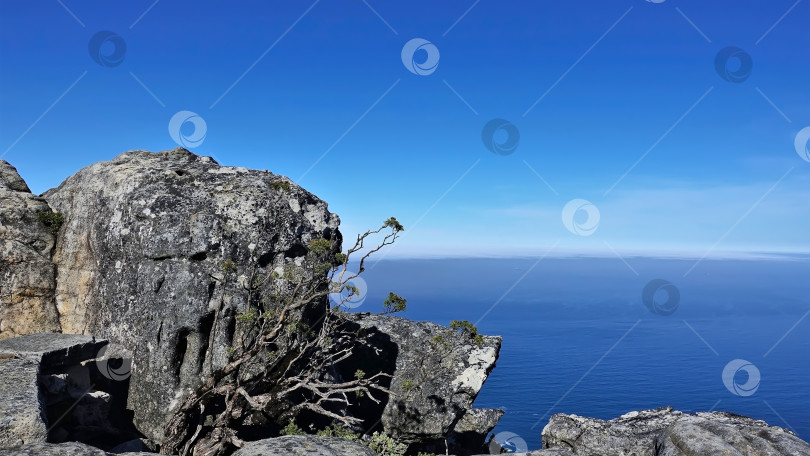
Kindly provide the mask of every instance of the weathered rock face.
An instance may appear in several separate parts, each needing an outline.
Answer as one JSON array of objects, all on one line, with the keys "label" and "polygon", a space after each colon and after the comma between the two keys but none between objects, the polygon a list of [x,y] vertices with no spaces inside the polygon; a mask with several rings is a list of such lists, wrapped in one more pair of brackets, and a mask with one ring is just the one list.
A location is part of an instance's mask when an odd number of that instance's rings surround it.
[{"label": "weathered rock face", "polygon": [[305,436],[287,436],[262,440],[249,443],[235,453],[234,456],[263,456],[267,455],[302,456],[376,456],[376,454],[367,447],[361,444],[338,438],[309,435]]},{"label": "weathered rock face", "polygon": [[0,439],[0,449],[30,443],[45,442],[47,438],[47,427],[45,413],[40,407],[41,397],[37,385],[39,370],[39,364],[30,360],[11,358],[0,359],[0,375],[2,379],[0,383]]},{"label": "weathered rock face", "polygon": [[55,268],[51,261],[54,244],[54,237],[49,228],[39,220],[39,213],[51,213],[51,209],[44,200],[33,195],[14,167],[0,159],[0,339],[38,332],[60,331],[58,315],[54,304]]},{"label": "weathered rock face", "polygon": [[[479,346],[471,336],[430,322],[415,322],[397,317],[363,314],[354,314],[354,320],[359,326],[373,335],[371,339],[376,345],[375,353],[365,355],[365,362],[373,363],[394,374],[389,389],[397,395],[389,398],[382,411],[381,423],[385,432],[399,441],[422,444],[435,440],[444,452],[444,439],[449,436],[466,448],[450,448],[451,452],[469,450],[470,441],[476,442],[472,446],[482,446],[486,437],[503,414],[501,410],[479,410],[471,407],[497,359],[502,339],[498,337],[483,336]],[[364,363],[364,354],[358,353],[353,362]]]},{"label": "weathered rock face", "polygon": [[[7,449],[0,449],[0,456],[113,456],[113,453],[108,453],[97,448],[83,444],[74,442],[60,444],[44,443],[31,444]],[[117,456],[154,456],[154,453],[140,452],[129,452],[125,453],[117,453]]]},{"label": "weathered rock face", "polygon": [[90,410],[86,403],[93,400],[93,394],[98,392],[86,388],[68,399],[73,406],[60,411],[58,418],[48,416],[52,398],[65,396],[49,393],[46,389],[40,387],[44,380],[58,375],[83,361],[94,358],[107,341],[96,341],[88,336],[79,336],[50,333],[28,335],[0,341],[0,415],[0,448],[33,443],[42,443],[49,439],[49,432],[58,426],[62,426],[83,411]]},{"label": "weathered rock face", "polygon": [[723,412],[687,414],[667,408],[637,412],[632,412],[615,419],[607,421],[573,415],[555,414],[542,432],[544,449],[557,447],[569,450],[578,455],[621,456],[625,455],[652,456],[705,456],[716,455],[739,456],[810,456],[810,445],[783,428],[769,426],[762,421]]},{"label": "weathered rock face", "polygon": [[[85,168],[43,196],[54,210],[63,214],[64,222],[53,257],[58,267],[56,301],[64,332],[96,335],[110,340],[110,354],[132,359],[133,375],[130,379],[129,408],[135,411],[135,425],[149,438],[161,442],[165,424],[190,390],[226,362],[234,334],[235,316],[247,309],[247,291],[255,277],[265,277],[272,271],[304,258],[310,239],[333,236],[339,224],[338,217],[328,212],[326,203],[282,177],[268,172],[221,166],[209,157],[199,157],[183,149],[156,153],[132,151]],[[261,284],[255,289],[257,297],[270,294]]]}]

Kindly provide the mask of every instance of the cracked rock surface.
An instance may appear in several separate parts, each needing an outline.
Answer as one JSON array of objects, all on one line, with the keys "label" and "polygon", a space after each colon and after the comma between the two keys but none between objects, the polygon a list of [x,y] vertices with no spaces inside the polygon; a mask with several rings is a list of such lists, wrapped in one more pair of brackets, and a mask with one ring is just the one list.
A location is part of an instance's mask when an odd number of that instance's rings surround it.
[{"label": "cracked rock surface", "polygon": [[[233,336],[235,316],[246,309],[245,285],[254,269],[263,275],[288,263],[301,260],[311,239],[331,236],[337,229],[340,219],[328,211],[326,203],[285,178],[266,171],[221,166],[209,157],[202,157],[180,148],[164,152],[130,151],[108,161],[87,166],[42,196],[65,219],[53,255],[58,270],[55,299],[64,333],[91,334],[111,341],[107,356],[127,359],[132,368],[128,407],[135,412],[134,424],[150,439],[161,442],[166,423],[189,392],[214,370],[224,365]],[[229,259],[235,267],[231,270],[223,266]]]},{"label": "cracked rock surface", "polygon": [[695,414],[687,414],[667,407],[653,410],[631,412],[609,421],[562,414],[555,414],[542,432],[544,448],[563,448],[580,455],[623,456],[631,455],[647,456],[810,456],[810,445],[783,428],[771,426],[762,421],[724,412],[699,412]]}]

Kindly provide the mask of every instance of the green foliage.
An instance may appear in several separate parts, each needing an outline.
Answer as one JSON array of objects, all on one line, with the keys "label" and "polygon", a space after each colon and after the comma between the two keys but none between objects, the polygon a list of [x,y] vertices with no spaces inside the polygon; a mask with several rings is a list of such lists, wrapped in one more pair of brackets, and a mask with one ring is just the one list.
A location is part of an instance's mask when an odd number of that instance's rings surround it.
[{"label": "green foliage", "polygon": [[355,433],[344,427],[340,426],[336,424],[333,424],[328,427],[315,433],[319,436],[328,437],[335,437],[349,440],[355,442],[359,442],[360,438],[359,434]]},{"label": "green foliage", "polygon": [[460,320],[455,320],[450,323],[450,328],[456,331],[460,330],[461,332],[469,335],[477,346],[482,346],[484,342],[483,336],[478,333],[477,327],[473,324],[466,320],[458,321]]},{"label": "green foliage", "polygon": [[316,277],[320,277],[324,276],[332,269],[332,265],[329,263],[318,263],[314,266],[313,270]]},{"label": "green foliage", "polygon": [[329,240],[321,238],[310,240],[309,247],[309,251],[317,256],[321,256],[329,252],[332,248],[332,244]]},{"label": "green foliage", "polygon": [[48,230],[52,235],[56,235],[64,222],[64,216],[59,212],[43,211],[37,213],[37,217],[38,221],[45,225],[48,229]]},{"label": "green foliage", "polygon": [[222,269],[224,273],[235,273],[237,270],[237,266],[236,264],[233,260],[229,259],[225,259],[221,264],[221,269]]},{"label": "green foliage", "polygon": [[438,334],[431,338],[431,342],[436,345],[444,347],[446,349],[451,347],[451,343],[446,340],[442,335]]},{"label": "green foliage", "polygon": [[390,227],[396,232],[404,231],[404,227],[399,223],[395,217],[391,217],[385,221],[384,224],[385,227]]},{"label": "green foliage", "polygon": [[354,375],[355,379],[360,380],[362,380],[366,375],[366,373],[362,370],[358,369],[355,373]]},{"label": "green foliage", "polygon": [[402,381],[401,388],[403,391],[407,392],[415,388],[416,387],[416,383],[411,380],[407,379]]},{"label": "green foliage", "polygon": [[388,296],[383,303],[383,304],[386,313],[404,312],[406,309],[407,300],[390,291]]},{"label": "green foliage", "polygon": [[258,317],[258,313],[255,308],[251,308],[251,309],[241,314],[236,317],[237,321],[242,323],[251,324],[255,322]]},{"label": "green foliage", "polygon": [[400,443],[388,436],[376,431],[372,434],[370,442],[367,443],[369,447],[380,456],[404,456],[405,452],[407,449],[407,445]]},{"label": "green foliage", "polygon": [[235,350],[232,346],[228,346],[227,345],[226,350],[227,355],[229,358],[233,356],[235,352]]},{"label": "green foliage", "polygon": [[420,452],[416,455],[419,456],[436,456],[435,454],[431,453]]},{"label": "green foliage", "polygon": [[345,264],[345,263],[348,258],[349,257],[345,254],[339,252],[335,254],[335,259],[337,263],[341,264]]},{"label": "green foliage", "polygon": [[301,428],[296,425],[292,419],[291,419],[287,425],[280,431],[280,434],[285,436],[294,435],[307,435]]},{"label": "green foliage", "polygon": [[270,185],[271,188],[278,191],[282,191],[286,192],[290,191],[290,183],[287,181],[281,180],[283,181],[279,181],[273,182]]}]

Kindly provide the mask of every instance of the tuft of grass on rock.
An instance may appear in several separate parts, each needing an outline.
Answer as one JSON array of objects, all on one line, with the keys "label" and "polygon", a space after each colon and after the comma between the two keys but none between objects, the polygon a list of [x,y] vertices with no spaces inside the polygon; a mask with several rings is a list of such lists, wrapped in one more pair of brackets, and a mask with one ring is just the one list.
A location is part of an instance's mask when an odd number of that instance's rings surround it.
[{"label": "tuft of grass on rock", "polygon": [[37,213],[37,220],[47,227],[49,232],[53,235],[56,235],[64,222],[64,217],[60,212],[48,211],[42,211]]}]

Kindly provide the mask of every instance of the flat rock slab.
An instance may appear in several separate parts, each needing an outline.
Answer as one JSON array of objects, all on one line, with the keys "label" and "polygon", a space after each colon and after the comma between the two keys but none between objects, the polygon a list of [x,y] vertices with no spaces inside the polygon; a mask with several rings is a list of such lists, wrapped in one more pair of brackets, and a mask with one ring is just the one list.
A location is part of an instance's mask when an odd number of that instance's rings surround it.
[{"label": "flat rock slab", "polygon": [[374,452],[364,445],[347,440],[338,438],[307,435],[308,436],[287,436],[262,440],[249,443],[232,456],[377,456]]},{"label": "flat rock slab", "polygon": [[[44,443],[25,445],[13,448],[4,449],[0,449],[0,456],[27,456],[31,455],[46,456],[112,456],[112,454],[91,446],[75,442],[69,442],[60,444]],[[132,453],[122,453],[116,456],[156,456],[155,453],[136,452]]]},{"label": "flat rock slab", "polygon": [[0,356],[13,356],[39,362],[41,366],[40,373],[44,374],[53,373],[96,357],[100,349],[107,344],[107,340],[96,340],[90,335],[76,335],[56,333],[40,333],[21,336],[0,341]]},{"label": "flat rock slab", "polygon": [[699,412],[695,414],[682,413],[667,407],[658,409],[632,412],[608,421],[574,415],[554,414],[542,433],[544,447],[569,449],[578,455],[620,456],[633,455],[682,456],[810,456],[810,444],[801,440],[790,431],[750,418],[725,412]]},{"label": "flat rock slab", "polygon": [[45,442],[47,438],[47,426],[40,407],[40,400],[38,384],[39,363],[26,359],[9,358],[0,360],[0,447],[4,448],[28,443]]}]

